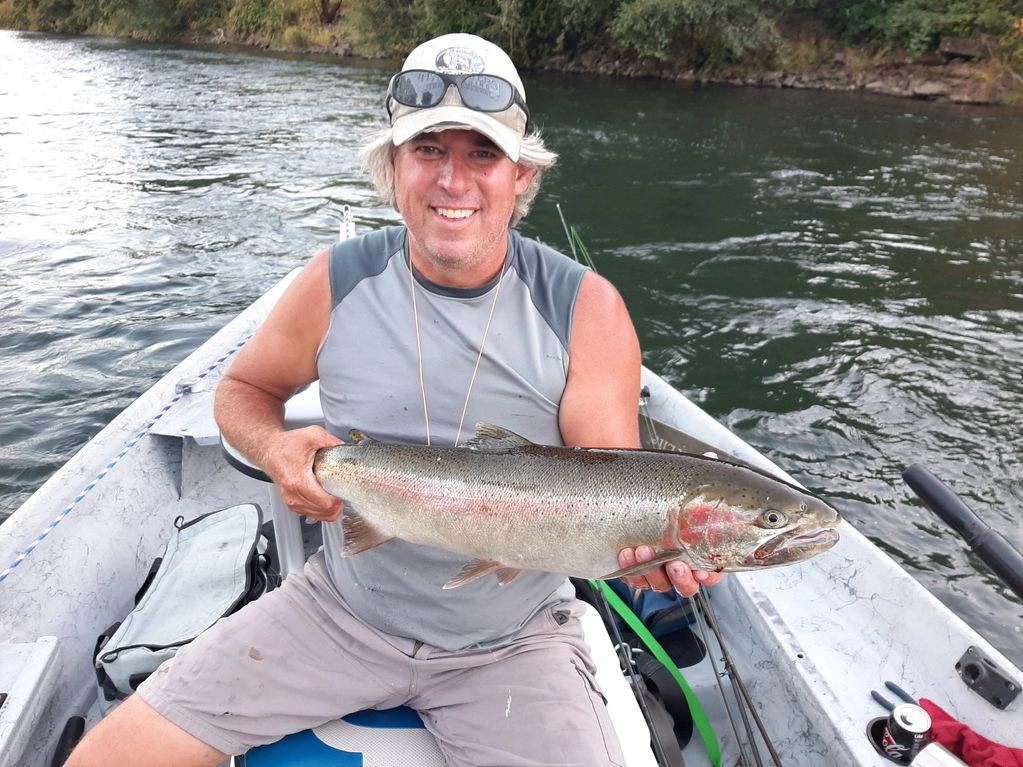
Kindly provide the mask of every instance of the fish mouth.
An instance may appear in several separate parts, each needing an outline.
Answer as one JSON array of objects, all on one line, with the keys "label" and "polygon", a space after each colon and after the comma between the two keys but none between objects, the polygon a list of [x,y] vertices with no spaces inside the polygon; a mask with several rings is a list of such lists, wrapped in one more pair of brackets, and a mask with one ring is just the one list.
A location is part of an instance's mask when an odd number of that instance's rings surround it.
[{"label": "fish mouth", "polygon": [[839,535],[835,526],[808,530],[795,530],[772,539],[756,549],[748,561],[749,565],[764,566],[779,565],[806,559],[829,549],[837,543]]}]

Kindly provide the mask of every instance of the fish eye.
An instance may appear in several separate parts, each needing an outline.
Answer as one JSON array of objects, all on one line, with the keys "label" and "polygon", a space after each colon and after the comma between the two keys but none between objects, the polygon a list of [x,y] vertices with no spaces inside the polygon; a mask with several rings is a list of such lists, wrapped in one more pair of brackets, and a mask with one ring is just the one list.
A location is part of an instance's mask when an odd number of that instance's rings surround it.
[{"label": "fish eye", "polygon": [[759,522],[764,527],[774,529],[784,526],[787,522],[787,518],[785,514],[778,510],[770,509],[761,514]]}]

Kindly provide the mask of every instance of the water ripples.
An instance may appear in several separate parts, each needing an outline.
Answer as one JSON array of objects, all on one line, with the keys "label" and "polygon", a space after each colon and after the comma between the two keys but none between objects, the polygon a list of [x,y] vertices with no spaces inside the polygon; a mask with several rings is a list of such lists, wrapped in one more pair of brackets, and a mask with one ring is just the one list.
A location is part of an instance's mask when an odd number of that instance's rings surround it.
[{"label": "water ripples", "polygon": [[[899,475],[909,463],[922,462],[947,481],[997,529],[1023,549],[1023,375],[1023,137],[1018,114],[827,93],[688,87],[665,83],[546,76],[528,82],[531,110],[561,158],[523,229],[560,248],[564,242],[556,201],[626,299],[643,343],[646,362],[803,482],[834,501],[852,523],[1018,662],[1022,609],[952,535],[910,496]],[[356,152],[380,126],[387,67],[0,32],[0,290],[0,393],[0,519],[133,399],[276,280],[336,237],[338,207],[351,204],[362,228],[394,222],[395,213],[379,207]]]},{"label": "water ripples", "polygon": [[[1018,114],[818,93],[610,86],[604,100],[657,117],[618,124],[618,114],[600,113],[567,86],[557,94],[564,110],[582,115],[582,126],[566,129],[560,197],[569,209],[596,209],[582,233],[605,273],[621,287],[637,324],[648,364],[810,487],[834,500],[847,518],[949,605],[1019,663],[1023,609],[962,544],[913,497],[900,478],[903,468],[920,461],[948,483],[990,524],[1023,550],[1023,434],[1019,415],[1023,407],[1023,175],[1023,148]],[[618,140],[628,130],[641,140]]]}]

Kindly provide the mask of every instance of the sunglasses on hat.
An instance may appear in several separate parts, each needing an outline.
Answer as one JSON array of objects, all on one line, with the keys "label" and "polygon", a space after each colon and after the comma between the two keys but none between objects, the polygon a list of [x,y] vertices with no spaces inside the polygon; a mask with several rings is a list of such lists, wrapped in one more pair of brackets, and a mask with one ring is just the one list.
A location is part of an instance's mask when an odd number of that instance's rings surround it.
[{"label": "sunglasses on hat", "polygon": [[454,84],[464,106],[475,111],[486,112],[502,112],[514,105],[518,106],[529,121],[529,110],[513,84],[502,77],[484,74],[451,75],[429,70],[405,70],[394,75],[389,84],[386,105],[388,116],[392,117],[390,99],[402,105],[415,108],[428,108],[440,105],[449,87]]}]

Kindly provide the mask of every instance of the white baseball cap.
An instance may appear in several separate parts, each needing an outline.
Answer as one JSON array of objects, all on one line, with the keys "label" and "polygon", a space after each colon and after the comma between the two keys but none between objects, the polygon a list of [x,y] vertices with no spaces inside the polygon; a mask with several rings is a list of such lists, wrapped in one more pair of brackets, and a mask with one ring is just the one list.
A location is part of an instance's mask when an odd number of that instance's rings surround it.
[{"label": "white baseball cap", "polygon": [[[406,59],[400,72],[393,78],[388,90],[388,106],[390,113],[393,145],[399,146],[420,133],[456,128],[475,130],[488,137],[511,159],[517,162],[528,119],[523,85],[512,61],[500,47],[478,36],[462,33],[451,33],[432,39],[415,48]],[[446,75],[490,75],[504,80],[514,88],[514,102],[500,112],[482,111],[466,106],[457,87],[444,82],[443,97],[436,105],[410,106],[397,102],[393,94],[396,78],[412,69]]]}]

